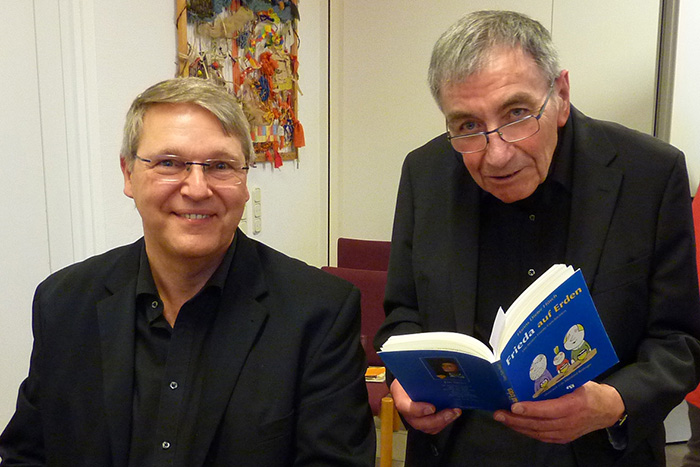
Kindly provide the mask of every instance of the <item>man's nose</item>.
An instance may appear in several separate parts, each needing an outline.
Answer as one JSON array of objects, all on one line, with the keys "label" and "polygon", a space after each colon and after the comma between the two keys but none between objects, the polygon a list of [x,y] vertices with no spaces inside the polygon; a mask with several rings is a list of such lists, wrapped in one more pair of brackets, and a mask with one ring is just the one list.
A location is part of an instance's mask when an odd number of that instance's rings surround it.
[{"label": "man's nose", "polygon": [[182,185],[182,193],[191,198],[204,198],[210,196],[211,192],[205,170],[205,166],[198,164],[189,164]]},{"label": "man's nose", "polygon": [[507,165],[515,153],[513,143],[506,142],[496,133],[489,135],[489,142],[486,149],[484,157],[485,162],[491,166],[501,168]]}]

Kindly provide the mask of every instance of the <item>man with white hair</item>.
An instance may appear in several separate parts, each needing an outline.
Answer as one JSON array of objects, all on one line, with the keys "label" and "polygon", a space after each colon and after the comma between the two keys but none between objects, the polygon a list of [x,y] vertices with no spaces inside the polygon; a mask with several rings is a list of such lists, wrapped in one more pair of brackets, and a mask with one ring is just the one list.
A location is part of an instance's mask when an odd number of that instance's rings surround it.
[{"label": "man with white hair", "polygon": [[569,72],[560,68],[550,34],[541,24],[517,12],[481,11],[466,15],[441,36],[433,50],[429,73],[430,88],[445,118],[447,131],[408,155],[402,170],[395,216],[385,304],[387,317],[374,342],[378,347],[391,335],[433,331],[458,331],[487,342],[498,306],[507,306],[552,264],[565,263],[581,269],[620,362],[599,377],[563,397],[547,401],[521,402],[494,413],[452,408],[436,412],[432,404],[411,400],[396,379],[390,384],[397,408],[409,426],[407,466],[665,466],[663,419],[698,382],[700,310],[688,179],[683,154],[669,145],[619,125],[590,119],[570,105]]}]

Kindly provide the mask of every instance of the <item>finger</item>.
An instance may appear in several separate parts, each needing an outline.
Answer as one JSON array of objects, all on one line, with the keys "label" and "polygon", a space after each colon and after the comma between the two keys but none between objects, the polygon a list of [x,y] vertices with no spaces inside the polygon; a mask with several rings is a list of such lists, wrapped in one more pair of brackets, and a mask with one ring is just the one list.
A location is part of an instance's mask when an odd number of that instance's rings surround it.
[{"label": "finger", "polygon": [[546,419],[556,419],[561,418],[574,411],[577,406],[581,403],[580,398],[571,393],[558,398],[544,401],[539,401],[519,402],[512,405],[511,410],[512,414],[529,418]]},{"label": "finger", "polygon": [[536,433],[538,439],[543,436],[550,437],[558,437],[561,433],[565,438],[572,432],[577,430],[576,420],[567,418],[554,420],[547,420],[517,417],[510,416],[506,415],[502,416],[495,415],[494,419],[514,430],[528,435]]},{"label": "finger", "polygon": [[416,402],[411,399],[397,380],[395,380],[391,385],[390,390],[397,410],[405,417],[415,418],[434,414],[436,410],[432,404],[421,402]]},{"label": "finger", "polygon": [[517,427],[525,429],[530,429],[540,431],[553,431],[565,429],[575,422],[575,419],[565,414],[560,418],[548,419],[519,415],[503,410],[495,411],[493,418],[497,421],[502,423],[512,428]]},{"label": "finger", "polygon": [[573,441],[579,436],[575,433],[563,432],[558,431],[550,432],[544,432],[521,428],[513,428],[513,430],[524,435],[542,442],[550,443],[563,444]]},{"label": "finger", "polygon": [[582,434],[577,426],[576,420],[569,417],[551,420],[549,419],[538,419],[514,415],[506,411],[497,411],[494,415],[494,419],[502,423],[511,429],[527,436],[544,442],[553,443],[564,443],[572,441]]},{"label": "finger", "polygon": [[[600,402],[594,403],[598,398],[603,397],[601,393],[605,390],[604,386],[591,380],[571,393],[561,396],[557,398],[544,401],[539,401],[519,402],[512,405],[510,410],[517,415],[523,415],[528,417],[544,419],[556,419],[581,410],[587,410],[590,404],[600,405]],[[616,396],[617,392],[611,388]]]},{"label": "finger", "polygon": [[396,379],[391,386],[391,392],[394,399],[396,409],[413,428],[431,434],[435,434],[439,432],[461,415],[461,410],[457,409],[445,409],[435,414],[436,408],[431,404],[420,402],[416,402],[411,399]]},{"label": "finger", "polygon": [[431,415],[416,417],[404,416],[404,419],[414,428],[429,434],[437,434],[450,424],[456,420],[462,413],[460,409],[446,409]]}]

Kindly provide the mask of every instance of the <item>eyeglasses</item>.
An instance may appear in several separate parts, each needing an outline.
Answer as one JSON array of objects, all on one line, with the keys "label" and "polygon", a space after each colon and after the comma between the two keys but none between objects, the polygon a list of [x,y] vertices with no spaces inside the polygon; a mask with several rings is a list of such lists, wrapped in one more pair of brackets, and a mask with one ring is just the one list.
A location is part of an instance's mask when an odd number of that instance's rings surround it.
[{"label": "eyeglasses", "polygon": [[190,172],[191,166],[197,165],[202,167],[203,172],[209,183],[232,183],[238,185],[243,182],[250,167],[241,161],[230,159],[210,159],[203,162],[186,161],[175,155],[159,155],[153,156],[149,159],[143,158],[135,154],[134,157],[147,165],[161,181],[170,182],[182,182]]},{"label": "eyeglasses", "polygon": [[539,121],[545,110],[554,88],[554,79],[550,85],[548,93],[542,106],[537,114],[531,114],[522,118],[503,125],[495,129],[489,131],[466,134],[451,135],[449,127],[447,125],[448,139],[455,150],[463,154],[468,154],[483,151],[487,146],[489,142],[488,134],[497,133],[503,142],[512,143],[524,140],[536,134],[540,129]]}]

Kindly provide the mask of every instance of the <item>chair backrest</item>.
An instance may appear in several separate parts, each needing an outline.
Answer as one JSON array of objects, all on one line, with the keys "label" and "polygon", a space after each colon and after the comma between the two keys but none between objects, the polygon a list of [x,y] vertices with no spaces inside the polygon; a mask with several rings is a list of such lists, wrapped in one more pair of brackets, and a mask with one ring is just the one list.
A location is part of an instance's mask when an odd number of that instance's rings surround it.
[{"label": "chair backrest", "polygon": [[337,249],[337,267],[346,268],[387,271],[388,269],[391,242],[387,241],[366,240],[345,238],[338,238]]},{"label": "chair backrest", "polygon": [[361,341],[367,357],[368,365],[383,366],[382,362],[373,347],[373,340],[376,333],[385,318],[383,304],[387,275],[386,271],[377,271],[324,266],[322,270],[344,279],[355,285],[361,291]]},{"label": "chair backrest", "polygon": [[[692,203],[692,208],[694,225],[696,246],[696,259],[699,281],[700,286],[700,188],[699,186]],[[700,407],[700,385],[698,385],[696,389],[690,392],[686,397],[686,401],[696,407]]]}]

